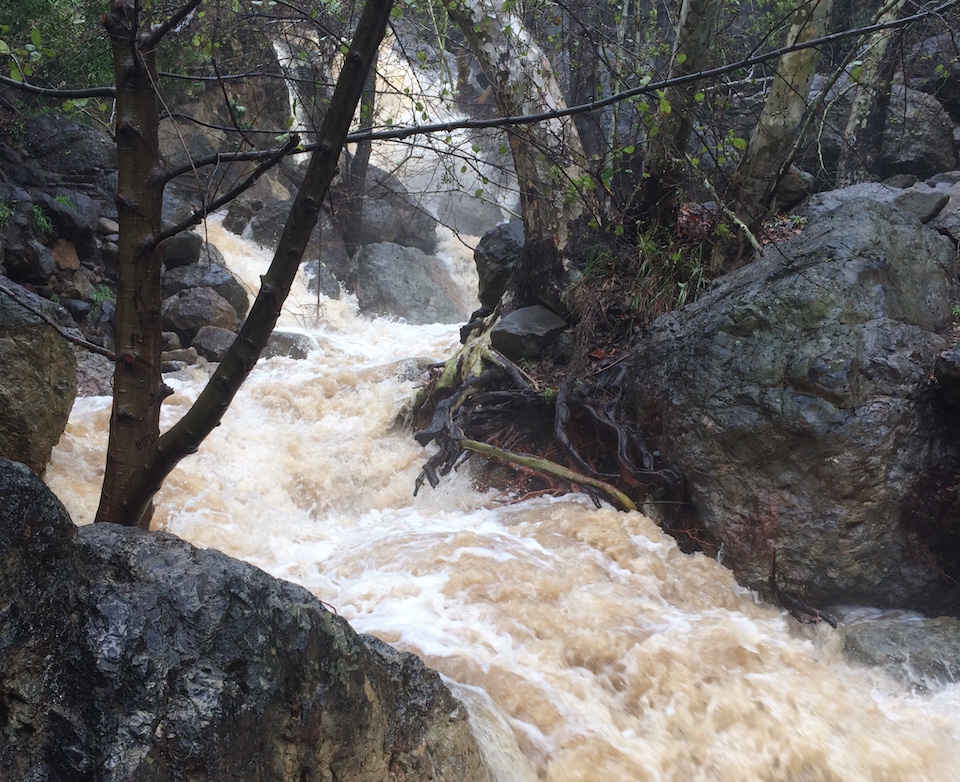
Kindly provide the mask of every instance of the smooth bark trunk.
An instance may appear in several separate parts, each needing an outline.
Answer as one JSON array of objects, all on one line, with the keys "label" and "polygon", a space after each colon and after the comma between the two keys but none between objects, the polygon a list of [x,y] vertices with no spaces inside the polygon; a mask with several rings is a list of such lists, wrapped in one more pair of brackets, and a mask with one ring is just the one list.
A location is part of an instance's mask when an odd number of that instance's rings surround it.
[{"label": "smooth bark trunk", "polygon": [[[837,186],[841,187],[879,178],[883,137],[892,84],[903,34],[902,28],[878,31],[870,39],[860,65],[856,92],[844,134],[844,140],[838,165]],[[878,20],[882,23],[894,21],[904,12],[905,0],[899,0],[886,8]]]},{"label": "smooth bark trunk", "polygon": [[[811,86],[820,54],[818,48],[809,48],[784,54],[778,62],[776,75],[743,157],[732,179],[726,195],[728,207],[743,225],[754,233],[773,205],[776,188],[792,161],[798,134],[802,131]],[[821,37],[826,33],[832,0],[810,0],[797,5],[785,45],[792,46]],[[728,265],[732,257],[730,242],[721,242],[713,258],[721,265]]]}]

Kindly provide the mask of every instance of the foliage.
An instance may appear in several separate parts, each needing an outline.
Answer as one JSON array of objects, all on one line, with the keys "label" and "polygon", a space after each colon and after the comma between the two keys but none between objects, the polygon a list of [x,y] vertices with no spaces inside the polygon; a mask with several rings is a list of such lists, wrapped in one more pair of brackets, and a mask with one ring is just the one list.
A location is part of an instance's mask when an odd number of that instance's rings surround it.
[{"label": "foliage", "polygon": [[586,351],[628,338],[638,326],[642,327],[663,314],[693,302],[703,291],[709,281],[705,260],[706,250],[702,235],[693,241],[681,241],[672,233],[661,227],[649,229],[630,239],[622,238],[612,241],[606,236],[597,236],[597,243],[587,248],[585,265],[569,294],[569,301],[579,320],[575,363],[581,363],[585,358]]},{"label": "foliage", "polygon": [[4,227],[9,224],[10,221],[16,211],[16,204],[12,201],[0,201],[0,228]]},{"label": "foliage", "polygon": [[64,206],[71,210],[76,209],[75,205],[70,198],[62,194],[58,194],[54,200]]},{"label": "foliage", "polygon": [[111,54],[99,24],[104,5],[103,0],[7,0],[0,11],[0,58],[7,61],[4,71],[16,81],[26,80],[55,85],[68,81],[72,87],[92,86],[108,83],[112,76]]},{"label": "foliage", "polygon": [[108,286],[103,283],[96,285],[91,295],[93,305],[89,313],[89,318],[91,322],[96,322],[99,318],[102,311],[102,307],[103,303],[108,301],[115,302],[116,298],[116,293]]},{"label": "foliage", "polygon": [[36,204],[31,207],[29,220],[32,227],[38,234],[44,235],[50,233],[53,228],[51,220],[45,208],[42,205]]}]

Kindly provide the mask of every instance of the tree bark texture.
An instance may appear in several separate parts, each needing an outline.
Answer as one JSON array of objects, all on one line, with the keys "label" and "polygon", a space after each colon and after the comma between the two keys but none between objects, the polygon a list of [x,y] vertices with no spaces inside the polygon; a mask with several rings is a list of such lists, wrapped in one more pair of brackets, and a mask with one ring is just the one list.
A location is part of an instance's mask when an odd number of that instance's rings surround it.
[{"label": "tree bark texture", "polygon": [[[802,128],[810,90],[820,53],[818,48],[808,48],[784,54],[778,61],[777,71],[757,124],[754,129],[743,157],[732,179],[726,195],[729,209],[752,231],[756,230],[772,205],[776,188],[790,164],[797,135]],[[786,45],[791,46],[822,37],[826,31],[832,0],[801,0],[794,11]]]},{"label": "tree bark texture", "polygon": [[[837,186],[842,187],[874,179],[879,177],[883,137],[892,84],[903,34],[903,28],[880,30],[871,36],[859,67],[856,92],[844,134],[844,140],[838,165]],[[895,0],[882,13],[878,19],[880,23],[892,22],[899,18],[904,10],[905,0]]]},{"label": "tree bark texture", "polygon": [[[448,5],[448,14],[461,30],[493,89],[499,112],[504,118],[566,108],[550,62],[544,53],[524,28],[520,19],[504,11],[496,0],[456,0]],[[583,147],[573,118],[565,117],[507,130],[519,188],[526,240],[552,242],[561,247],[566,243],[566,225],[583,212],[583,199],[567,197],[568,188],[582,180],[585,173],[585,157]]]},{"label": "tree bark texture", "polygon": [[312,230],[316,224],[322,202],[337,172],[339,157],[358,105],[368,71],[384,35],[393,0],[366,0],[355,34],[319,132],[317,146],[311,157],[303,184],[297,194],[269,269],[262,279],[260,291],[238,336],[196,402],[177,424],[160,437],[148,453],[143,469],[137,472],[135,480],[127,485],[123,500],[128,515],[139,517],[149,505],[164,480],[182,459],[197,450],[207,435],[218,425],[236,393],[256,363],[273,330],[298,269]]},{"label": "tree bark texture", "polygon": [[[659,116],[648,134],[644,164],[643,181],[636,202],[628,211],[628,218],[652,219],[664,225],[671,225],[675,221],[678,198],[683,170],[682,163],[688,144],[691,128],[690,116],[698,86],[693,82],[665,89]],[[716,34],[716,22],[721,4],[720,0],[683,0],[668,79],[679,78],[705,70],[710,65],[711,39]]]},{"label": "tree bark texture", "polygon": [[113,5],[103,22],[113,47],[116,89],[116,119],[115,130],[118,158],[119,283],[114,321],[116,362],[113,403],[104,482],[96,520],[131,525],[142,523],[143,508],[137,510],[124,504],[129,485],[142,476],[146,459],[158,440],[160,405],[166,393],[159,366],[162,347],[161,300],[161,253],[154,238],[160,229],[163,188],[160,171],[158,133],[159,118],[155,86],[157,82],[155,49],[140,46],[149,27],[133,5],[121,2]]}]

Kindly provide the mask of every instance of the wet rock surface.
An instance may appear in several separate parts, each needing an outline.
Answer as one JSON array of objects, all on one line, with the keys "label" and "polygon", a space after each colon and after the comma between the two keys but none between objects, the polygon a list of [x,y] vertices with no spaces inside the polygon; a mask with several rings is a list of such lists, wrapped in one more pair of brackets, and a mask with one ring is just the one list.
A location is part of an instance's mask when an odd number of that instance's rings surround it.
[{"label": "wet rock surface", "polygon": [[960,620],[950,617],[929,618],[915,613],[899,611],[879,612],[861,609],[841,610],[838,614],[843,619],[838,630],[842,638],[844,654],[850,661],[882,669],[892,676],[913,687],[924,690],[934,689],[960,681]]},{"label": "wet rock surface", "polygon": [[[52,450],[64,429],[77,392],[77,376],[76,361],[70,344],[38,312],[54,323],[68,324],[73,322],[64,310],[7,280],[2,280],[3,288],[16,296],[0,291],[0,434],[0,455],[23,462],[38,474],[43,475]],[[24,302],[33,312],[18,303]]]},{"label": "wet rock surface", "polygon": [[397,652],[374,638],[358,636],[345,621],[330,613],[306,591],[214,551],[201,551],[173,536],[102,524],[76,529],[58,500],[25,467],[0,459],[0,534],[6,542],[0,569],[0,647],[0,762],[4,778],[22,780],[254,780],[311,779],[472,781],[487,779],[463,709],[438,678],[413,655]]},{"label": "wet rock surface", "polygon": [[766,250],[754,263],[721,279],[692,307],[659,318],[635,349],[630,384],[634,410],[645,431],[657,434],[662,458],[684,472],[691,502],[702,524],[720,546],[722,559],[744,583],[764,591],[772,552],[776,549],[781,586],[820,604],[843,603],[950,610],[958,591],[950,577],[958,565],[956,493],[948,491],[960,466],[957,417],[948,410],[931,375],[937,356],[947,349],[955,292],[955,250],[949,241],[891,205],[864,199],[848,200],[792,241]]},{"label": "wet rock surface", "polygon": [[413,324],[444,323],[458,323],[465,319],[468,310],[444,263],[437,257],[428,255],[416,248],[383,242],[362,247],[354,257],[354,272],[347,284],[356,292],[361,312],[371,315],[403,318]]}]

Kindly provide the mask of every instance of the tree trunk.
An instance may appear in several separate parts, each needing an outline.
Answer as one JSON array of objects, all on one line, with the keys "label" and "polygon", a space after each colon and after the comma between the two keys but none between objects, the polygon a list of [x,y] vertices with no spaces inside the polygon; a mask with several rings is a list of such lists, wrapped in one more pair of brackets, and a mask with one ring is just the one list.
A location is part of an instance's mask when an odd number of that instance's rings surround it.
[{"label": "tree trunk", "polygon": [[[902,28],[877,31],[870,39],[861,63],[856,92],[844,134],[844,140],[838,165],[837,188],[879,178],[883,137],[892,84],[903,34]],[[897,0],[884,10],[878,21],[882,23],[895,21],[903,12],[906,0]]]},{"label": "tree trunk", "polygon": [[161,379],[160,360],[162,345],[161,302],[161,253],[153,238],[160,231],[163,187],[160,177],[158,132],[159,118],[155,87],[157,80],[155,49],[140,47],[145,32],[150,29],[132,5],[117,3],[103,19],[113,48],[116,88],[116,140],[118,155],[119,284],[114,322],[116,353],[114,391],[104,483],[96,520],[146,526],[143,507],[137,511],[124,505],[129,486],[142,473],[147,456],[158,440],[160,404],[168,392]]},{"label": "tree trunk", "polygon": [[[261,289],[241,331],[197,401],[177,424],[153,443],[146,444],[144,457],[109,506],[110,513],[98,514],[98,521],[148,520],[152,499],[166,477],[183,458],[197,450],[205,437],[218,425],[236,393],[256,363],[278,319],[280,310],[294,279],[326,193],[337,171],[339,156],[355,113],[369,67],[385,32],[393,0],[367,0],[328,110],[325,115],[303,184],[298,192],[270,267],[262,279]],[[159,377],[159,351],[156,370]],[[159,298],[159,273],[156,292]]]},{"label": "tree trunk", "polygon": [[[644,159],[643,183],[632,207],[627,210],[628,219],[652,220],[664,225],[671,225],[675,222],[678,196],[683,168],[682,163],[688,144],[691,128],[690,116],[698,87],[694,82],[665,89],[659,105],[650,108],[659,115],[650,129]],[[678,78],[705,70],[710,64],[710,45],[721,3],[717,0],[683,0],[669,74],[670,79]]]},{"label": "tree trunk", "polygon": [[[540,48],[523,29],[520,19],[496,7],[488,0],[455,0],[447,5],[450,17],[460,28],[492,87],[499,111],[504,118],[566,108],[550,62]],[[582,181],[585,173],[585,154],[574,122],[569,116],[507,130],[518,182],[526,239],[533,242],[553,243],[560,247],[565,245],[567,224],[583,212],[583,198],[567,198],[568,190]]]},{"label": "tree trunk", "polygon": [[[363,225],[363,198],[372,149],[372,141],[366,140],[358,142],[345,179],[343,190],[346,196],[345,202],[341,202],[340,209],[345,211],[342,218],[344,244],[350,257],[357,250]],[[360,113],[359,132],[372,131],[376,106],[376,82],[377,54],[374,59],[368,72],[360,102]]]},{"label": "tree trunk", "polygon": [[[790,164],[797,134],[801,131],[809,93],[819,56],[818,48],[808,48],[784,54],[778,61],[777,72],[757,124],[754,129],[744,155],[732,179],[726,195],[729,210],[752,232],[757,229],[772,205],[776,188]],[[794,12],[786,46],[800,44],[825,35],[832,0],[812,0],[798,4]],[[714,263],[720,266],[730,265],[740,253],[731,242],[720,241],[714,250]]]}]

